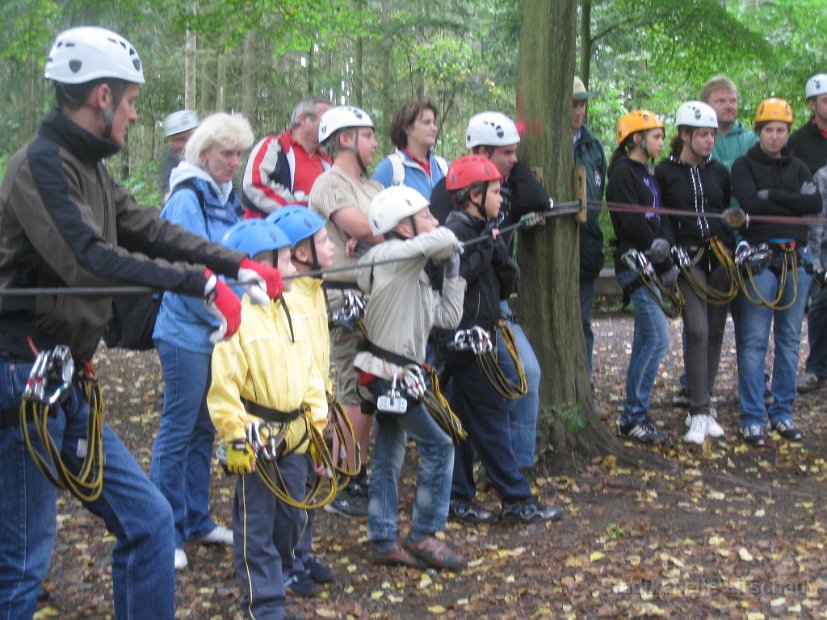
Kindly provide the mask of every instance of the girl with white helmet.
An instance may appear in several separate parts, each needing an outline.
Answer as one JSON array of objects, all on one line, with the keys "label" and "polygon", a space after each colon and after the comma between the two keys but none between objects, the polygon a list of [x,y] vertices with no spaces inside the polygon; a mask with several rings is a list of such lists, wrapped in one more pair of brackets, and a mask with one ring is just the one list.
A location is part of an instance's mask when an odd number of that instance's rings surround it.
[{"label": "girl with white helmet", "polygon": [[712,247],[719,248],[718,241],[730,252],[734,249],[733,236],[718,218],[706,218],[706,214],[719,215],[730,203],[730,179],[726,167],[711,157],[718,123],[714,108],[700,101],[687,101],[678,108],[675,119],[677,132],[671,143],[671,152],[654,170],[665,208],[688,211],[689,216],[670,218],[676,245],[681,247],[693,261],[689,275],[680,277],[677,283],[685,303],[683,310],[684,362],[688,379],[689,415],[687,422],[689,429],[684,437],[687,442],[702,444],[706,436],[723,437],[723,430],[717,422],[717,413],[711,405],[711,395],[718,367],[729,302],[722,297],[719,303],[714,303],[698,293],[704,286],[721,293],[731,287],[727,269],[716,257]]},{"label": "girl with white helmet", "polygon": [[[454,452],[452,440],[425,409],[415,388],[425,362],[427,341],[432,327],[453,329],[461,319],[465,280],[459,276],[459,242],[452,231],[439,227],[428,208],[428,200],[413,188],[400,186],[384,189],[371,203],[368,214],[372,233],[385,236],[386,241],[372,248],[359,261],[366,265],[391,259],[408,259],[364,269],[359,272],[359,286],[370,295],[366,313],[367,349],[356,356],[354,364],[359,371],[360,394],[375,412],[377,424],[369,495],[368,534],[374,563],[457,569],[465,563],[462,557],[433,535],[444,529],[448,514]],[[399,502],[398,477],[405,454],[406,436],[417,443],[419,463],[410,532],[401,546],[398,541],[397,528]],[[444,273],[441,294],[433,290],[424,269],[429,260],[444,262]],[[395,384],[405,404],[405,411],[386,412],[382,399]]]},{"label": "girl with white helmet", "polygon": [[[319,126],[319,141],[333,162],[331,168],[316,179],[310,192],[309,207],[327,219],[328,236],[335,246],[333,266],[339,268],[356,265],[359,255],[372,245],[383,239],[372,232],[366,215],[372,199],[383,189],[381,185],[365,177],[367,169],[372,163],[377,146],[372,119],[364,110],[351,106],[337,106],[323,113]],[[353,361],[363,339],[361,333],[346,326],[334,325],[331,329],[332,364],[336,371],[336,393],[352,424],[362,458],[362,473],[325,509],[347,516],[365,516],[367,512],[367,492],[366,459],[371,427],[371,416],[362,415],[356,390],[358,376],[353,367]],[[332,317],[343,308],[347,295],[359,294],[355,270],[332,274],[324,283]],[[355,450],[347,450],[353,457],[349,465],[355,468]],[[334,442],[334,453],[338,454],[338,445]]]}]

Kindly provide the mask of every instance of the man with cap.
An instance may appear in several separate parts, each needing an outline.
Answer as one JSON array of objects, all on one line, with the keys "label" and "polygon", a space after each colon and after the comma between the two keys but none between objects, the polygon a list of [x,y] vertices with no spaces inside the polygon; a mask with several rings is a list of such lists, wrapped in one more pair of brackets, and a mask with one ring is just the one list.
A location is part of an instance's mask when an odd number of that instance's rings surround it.
[{"label": "man with cap", "polygon": [[[808,329],[809,353],[805,365],[805,371],[798,377],[797,390],[801,393],[813,391],[827,379],[827,286],[824,275],[827,258],[827,238],[823,225],[814,225],[810,228],[808,244],[813,262],[816,285],[810,288],[811,299],[808,311]],[[816,180],[823,197],[827,197],[827,74],[815,74],[805,84],[805,96],[811,115],[809,121],[790,136],[788,145],[795,156],[803,160]],[[827,218],[827,207],[819,216]]]},{"label": "man with cap", "polygon": [[[587,200],[602,202],[605,187],[606,173],[606,159],[603,145],[584,123],[588,101],[595,94],[587,91],[583,81],[575,75],[573,85],[571,125],[572,141],[576,166],[585,168],[587,185]],[[579,297],[582,323],[586,347],[589,376],[593,370],[593,354],[594,336],[591,323],[591,315],[596,293],[597,278],[603,265],[605,252],[602,233],[599,223],[599,210],[589,209],[587,213],[587,221],[579,224],[580,252]]]},{"label": "man with cap", "polygon": [[184,109],[169,114],[164,120],[164,133],[167,144],[167,151],[159,169],[159,193],[164,197],[169,191],[169,183],[171,172],[183,160],[183,153],[187,143],[195,128],[199,127],[200,119],[195,111]]}]

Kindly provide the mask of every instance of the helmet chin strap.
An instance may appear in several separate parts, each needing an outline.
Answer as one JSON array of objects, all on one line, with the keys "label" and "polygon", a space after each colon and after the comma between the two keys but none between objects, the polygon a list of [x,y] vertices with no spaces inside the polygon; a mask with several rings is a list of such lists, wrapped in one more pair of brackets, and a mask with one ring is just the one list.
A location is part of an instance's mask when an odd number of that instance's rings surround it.
[{"label": "helmet chin strap", "polygon": [[481,202],[477,203],[473,201],[469,194],[469,200],[477,209],[480,215],[483,219],[487,221],[489,219],[486,212],[485,205],[489,183],[489,181],[485,181],[482,186]]},{"label": "helmet chin strap", "polygon": [[362,160],[361,155],[359,149],[359,128],[355,128],[355,140],[354,145],[350,148],[356,157],[357,162],[363,174],[367,175],[367,167]]}]

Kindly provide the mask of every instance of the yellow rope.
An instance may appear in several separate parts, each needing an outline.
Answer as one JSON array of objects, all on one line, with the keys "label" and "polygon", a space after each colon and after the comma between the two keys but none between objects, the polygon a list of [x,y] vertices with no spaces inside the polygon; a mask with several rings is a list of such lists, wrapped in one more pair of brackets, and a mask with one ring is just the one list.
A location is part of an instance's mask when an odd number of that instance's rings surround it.
[{"label": "yellow rope", "polygon": [[500,320],[496,327],[504,341],[508,353],[518,373],[518,382],[511,381],[503,372],[498,361],[497,347],[495,346],[492,351],[477,356],[477,363],[490,384],[498,394],[509,400],[514,400],[526,395],[527,391],[527,385],[522,363],[514,336],[505,320]]}]

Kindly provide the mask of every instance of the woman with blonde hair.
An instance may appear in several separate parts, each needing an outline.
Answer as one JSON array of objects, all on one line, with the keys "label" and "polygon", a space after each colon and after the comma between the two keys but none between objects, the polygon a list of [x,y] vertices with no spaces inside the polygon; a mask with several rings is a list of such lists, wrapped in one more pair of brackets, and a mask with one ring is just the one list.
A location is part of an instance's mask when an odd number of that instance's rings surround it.
[{"label": "woman with blonde hair", "polygon": [[[212,335],[219,323],[200,300],[166,292],[162,300],[153,335],[163,369],[164,385],[164,405],[151,463],[150,476],[172,506],[176,532],[175,569],[183,569],[188,563],[182,544],[187,540],[208,544],[232,544],[232,531],[212,521],[209,511],[210,462],[215,431],[207,409],[206,397],[210,382],[210,368],[213,345]],[[241,218],[241,204],[233,188],[233,178],[241,162],[242,155],[253,143],[253,133],[247,120],[240,115],[220,113],[207,117],[195,131],[186,145],[184,160],[170,173],[170,193],[160,217],[219,244],[227,230]]]}]

